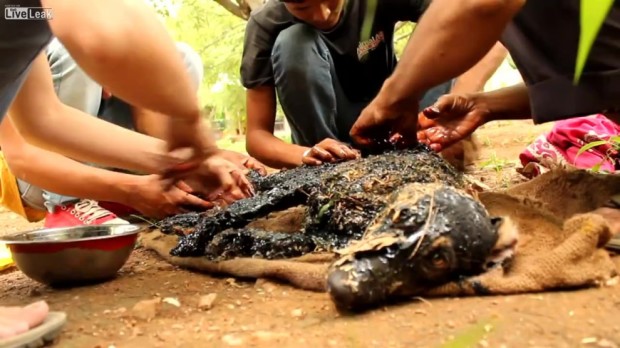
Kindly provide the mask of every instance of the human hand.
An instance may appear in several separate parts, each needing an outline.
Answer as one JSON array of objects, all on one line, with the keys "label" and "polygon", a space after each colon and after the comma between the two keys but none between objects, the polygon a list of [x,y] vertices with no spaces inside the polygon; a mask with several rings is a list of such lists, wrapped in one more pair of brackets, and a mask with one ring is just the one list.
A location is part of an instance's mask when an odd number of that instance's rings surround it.
[{"label": "human hand", "polygon": [[456,95],[451,94],[440,97],[434,105],[423,110],[418,116],[418,125],[419,129],[417,135],[419,141],[428,145],[434,150],[439,152],[465,138],[470,135],[488,119],[489,113],[488,109],[477,103],[474,98],[464,95]]},{"label": "human hand", "polygon": [[320,165],[325,162],[334,162],[338,160],[350,160],[359,158],[360,154],[359,151],[352,149],[349,145],[330,138],[326,138],[308,150],[306,150],[302,156],[302,163],[309,165]]},{"label": "human hand", "polygon": [[198,192],[202,194],[206,200],[222,205],[229,204],[237,200],[249,197],[254,195],[254,190],[239,164],[234,163],[222,156],[222,152],[219,151],[205,159],[196,170],[186,177],[183,181],[192,188],[194,192]]},{"label": "human hand", "polygon": [[213,207],[213,204],[202,199],[192,194],[193,189],[183,182],[179,182],[168,189],[165,189],[161,182],[161,177],[158,175],[139,175],[132,181],[126,204],[148,217],[155,218],[163,218],[169,216],[186,212],[190,210],[205,210]]},{"label": "human hand", "polygon": [[194,120],[168,117],[165,138],[167,145],[167,153],[166,164],[163,170],[163,174],[164,178],[170,179],[174,182],[183,179],[193,172],[199,169],[205,159],[212,154],[220,150],[215,145],[209,143],[208,134],[203,123],[199,118]]},{"label": "human hand", "polygon": [[418,102],[413,102],[409,103],[406,108],[393,106],[386,103],[378,96],[363,110],[351,129],[350,134],[354,142],[363,147],[378,148],[392,147],[396,145],[401,146],[407,146],[417,143],[416,135],[417,125],[417,118]]},{"label": "human hand", "polygon": [[237,164],[244,174],[249,173],[249,170],[256,170],[259,174],[263,176],[267,174],[266,166],[262,163],[256,159],[252,157],[235,151],[225,150],[221,150],[218,152],[221,156],[221,157],[235,164]]}]

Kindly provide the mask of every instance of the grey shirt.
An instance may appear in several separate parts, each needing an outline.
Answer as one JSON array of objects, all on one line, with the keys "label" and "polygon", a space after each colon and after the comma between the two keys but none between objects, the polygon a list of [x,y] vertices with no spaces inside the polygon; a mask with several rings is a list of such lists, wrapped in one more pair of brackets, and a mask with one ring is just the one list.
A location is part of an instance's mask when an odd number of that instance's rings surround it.
[{"label": "grey shirt", "polygon": [[27,75],[33,61],[37,56],[45,47],[52,38],[52,34],[49,26],[47,20],[9,20],[5,19],[5,9],[7,6],[36,7],[41,7],[40,1],[36,0],[0,0],[0,6],[3,13],[0,18],[0,121],[3,119],[11,103],[17,94]]}]

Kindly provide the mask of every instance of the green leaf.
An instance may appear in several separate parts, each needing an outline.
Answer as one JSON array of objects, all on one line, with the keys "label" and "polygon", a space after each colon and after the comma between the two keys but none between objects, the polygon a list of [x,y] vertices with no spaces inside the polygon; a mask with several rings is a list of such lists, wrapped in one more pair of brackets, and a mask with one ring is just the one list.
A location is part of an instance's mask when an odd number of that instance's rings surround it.
[{"label": "green leaf", "polygon": [[580,22],[581,28],[576,63],[574,79],[574,85],[578,84],[590,51],[606,17],[613,4],[614,0],[581,0],[580,13]]},{"label": "green leaf", "polygon": [[595,147],[606,144],[609,142],[605,140],[600,140],[598,141],[591,142],[581,147],[577,154],[578,157],[581,153],[582,153]]},{"label": "green leaf", "polygon": [[333,203],[334,202],[330,201],[328,203],[322,206],[319,210],[318,217],[316,217],[320,220],[329,210],[332,207]]},{"label": "green leaf", "polygon": [[602,161],[596,164],[592,167],[592,171],[597,172],[599,172],[601,167],[604,162],[605,161]]},{"label": "green leaf", "polygon": [[367,3],[367,8],[365,12],[360,35],[361,41],[365,41],[370,39],[372,34],[372,30],[376,13],[376,9],[378,4],[378,0],[368,0]]}]

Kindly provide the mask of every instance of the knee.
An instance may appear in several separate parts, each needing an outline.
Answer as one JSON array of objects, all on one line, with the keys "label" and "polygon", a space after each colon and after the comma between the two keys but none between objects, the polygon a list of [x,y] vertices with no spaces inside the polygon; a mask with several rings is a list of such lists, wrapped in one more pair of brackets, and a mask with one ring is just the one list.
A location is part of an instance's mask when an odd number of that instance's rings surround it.
[{"label": "knee", "polygon": [[191,79],[196,89],[198,89],[203,78],[204,72],[204,67],[200,55],[189,45],[185,43],[181,42],[177,42],[176,45],[177,49],[181,55]]},{"label": "knee", "polygon": [[280,32],[274,44],[272,57],[272,61],[274,72],[280,71],[282,72],[286,71],[287,75],[297,72],[307,72],[309,66],[316,67],[319,61],[328,62],[328,50],[316,30],[305,24],[296,24]]}]

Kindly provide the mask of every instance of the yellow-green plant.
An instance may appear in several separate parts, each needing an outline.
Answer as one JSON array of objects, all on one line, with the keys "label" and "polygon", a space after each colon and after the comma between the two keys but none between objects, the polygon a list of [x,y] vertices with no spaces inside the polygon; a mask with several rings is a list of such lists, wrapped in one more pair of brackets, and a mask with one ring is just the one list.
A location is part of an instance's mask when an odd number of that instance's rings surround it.
[{"label": "yellow-green plant", "polygon": [[620,136],[613,136],[606,140],[601,140],[590,142],[581,147],[577,153],[577,157],[584,152],[599,146],[604,145],[609,145],[610,147],[607,151],[602,161],[598,163],[590,169],[595,172],[599,172],[602,165],[605,161],[609,161],[613,162],[618,160],[617,156],[620,151]]},{"label": "yellow-green plant", "polygon": [[614,2],[614,0],[581,0],[580,7],[580,26],[581,26],[578,50],[577,54],[574,78],[574,84],[578,84],[580,78],[588,56],[602,25]]}]

